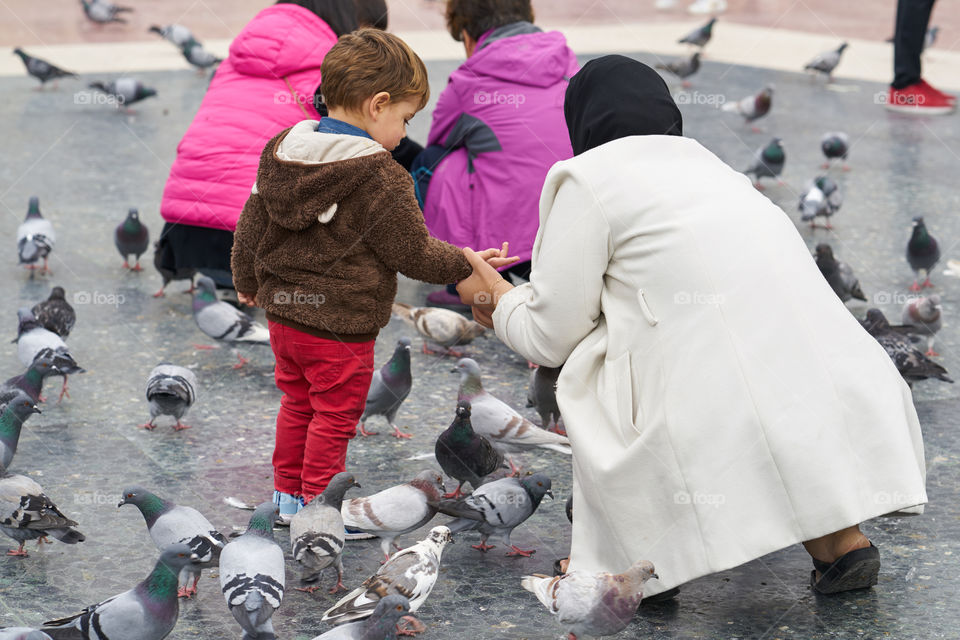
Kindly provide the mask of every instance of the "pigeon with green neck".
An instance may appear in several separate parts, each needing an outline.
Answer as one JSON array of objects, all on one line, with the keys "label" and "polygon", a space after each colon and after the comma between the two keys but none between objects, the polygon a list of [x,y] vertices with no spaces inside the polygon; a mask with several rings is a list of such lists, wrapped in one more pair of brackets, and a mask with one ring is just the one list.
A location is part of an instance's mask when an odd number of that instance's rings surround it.
[{"label": "pigeon with green neck", "polygon": [[15,389],[0,396],[0,464],[5,469],[9,468],[16,453],[23,424],[32,414],[40,412],[33,400],[23,390]]},{"label": "pigeon with green neck", "polygon": [[697,47],[702,50],[712,37],[712,30],[718,19],[713,17],[704,25],[692,31],[677,42],[683,44],[689,44]]},{"label": "pigeon with green neck", "polygon": [[[123,260],[122,268],[138,272],[142,270],[140,263],[140,256],[146,252],[149,246],[149,231],[139,218],[138,208],[130,208],[126,217],[116,228],[114,234],[114,242]],[[129,267],[129,256],[135,257],[135,266]]]},{"label": "pigeon with green neck", "polygon": [[784,184],[779,178],[785,163],[785,151],[781,138],[773,138],[768,144],[755,152],[753,164],[742,173],[755,176],[754,185],[758,190],[764,189],[759,179],[767,177],[778,179],[778,184]]},{"label": "pigeon with green neck", "polygon": [[75,544],[85,540],[85,535],[72,528],[78,524],[64,515],[59,509],[45,494],[43,489],[37,482],[26,476],[7,473],[4,467],[0,467],[0,531],[19,543],[19,549],[7,551],[7,555],[24,557],[29,556],[23,547],[28,540],[38,540],[38,544],[49,543],[47,536],[51,536],[67,544]]},{"label": "pigeon with green neck", "polygon": [[55,365],[56,355],[51,349],[43,349],[38,354],[25,373],[10,378],[0,386],[0,393],[14,389],[19,389],[25,392],[34,403],[43,402],[42,391],[43,382],[48,377],[62,374]]},{"label": "pigeon with green neck", "polygon": [[[251,317],[229,304],[218,299],[216,293],[216,286],[213,280],[207,276],[200,276],[197,281],[192,304],[194,318],[198,327],[208,336],[219,341],[236,344],[247,343],[269,345],[269,330],[264,326],[254,321]],[[237,352],[238,362],[233,368],[240,368],[249,361]],[[194,344],[195,348],[210,349],[215,347]]]},{"label": "pigeon with green neck", "polygon": [[394,421],[399,408],[409,394],[412,386],[412,376],[410,362],[411,340],[403,336],[398,342],[391,359],[380,369],[374,372],[366,400],[364,411],[360,419],[359,433],[363,436],[377,435],[377,432],[365,430],[365,423],[368,418],[374,416],[384,416],[394,431],[393,435],[399,439],[412,438],[411,434],[402,432]]},{"label": "pigeon with green neck", "polygon": [[57,86],[57,79],[65,77],[77,77],[77,74],[62,69],[45,60],[30,55],[24,52],[21,48],[17,47],[13,51],[14,54],[19,56],[24,64],[29,75],[39,80],[41,83],[37,90],[42,90],[48,81],[53,81],[54,90]]},{"label": "pigeon with green neck", "polygon": [[[939,246],[935,238],[929,233],[922,217],[918,216],[913,219],[914,224],[907,248],[906,256],[909,264],[915,273],[915,282],[910,286],[911,291],[919,291],[924,287],[933,287],[928,275],[940,258],[941,254]],[[925,278],[923,284],[919,282],[921,275]]]},{"label": "pigeon with green neck", "polygon": [[134,588],[89,607],[71,616],[45,622],[42,630],[56,640],[161,640],[169,635],[177,623],[179,612],[177,592],[178,575],[186,566],[200,561],[186,545],[177,544],[164,549],[150,574]]},{"label": "pigeon with green neck", "polygon": [[504,460],[503,456],[491,443],[488,438],[476,433],[472,425],[471,418],[472,407],[469,401],[459,400],[456,415],[452,423],[437,439],[435,446],[435,456],[441,467],[447,475],[459,481],[456,490],[442,497],[447,498],[457,498],[463,495],[462,487],[465,482],[469,482],[474,490],[481,486],[484,477],[492,473],[502,465]]},{"label": "pigeon with green neck", "polygon": [[842,169],[847,172],[850,168],[846,162],[849,150],[849,139],[846,133],[840,132],[827,132],[821,140],[821,150],[826,158],[826,162],[820,166],[824,169],[829,169],[833,160],[840,159],[842,163]]}]

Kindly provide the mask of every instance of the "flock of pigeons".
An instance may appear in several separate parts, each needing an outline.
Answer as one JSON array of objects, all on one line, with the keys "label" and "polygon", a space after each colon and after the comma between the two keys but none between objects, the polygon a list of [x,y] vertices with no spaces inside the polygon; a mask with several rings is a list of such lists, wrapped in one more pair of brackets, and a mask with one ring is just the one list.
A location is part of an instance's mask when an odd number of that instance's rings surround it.
[{"label": "flock of pigeons", "polygon": [[[880,309],[870,308],[861,323],[885,349],[908,384],[929,378],[953,383],[944,367],[929,358],[939,356],[933,349],[934,336],[942,326],[940,295],[933,294],[928,296],[913,295],[903,306],[900,325],[890,325]],[[827,172],[811,179],[800,197],[798,207],[802,221],[816,229],[818,217],[824,219],[823,227],[829,231],[833,228],[830,220],[843,204],[843,195],[839,184]],[[928,275],[941,258],[938,243],[927,229],[922,217],[916,217],[911,235],[907,243],[906,258],[916,277],[910,291],[917,292],[932,286]],[[816,263],[832,288],[844,303],[853,298],[868,301],[850,266],[836,258],[829,243],[819,243],[815,250]],[[683,80],[684,86],[689,86],[687,79],[699,70],[702,50],[711,39],[717,18],[712,19],[678,41],[698,48],[690,58],[656,66]],[[743,173],[754,176],[756,188],[762,189],[761,178],[779,178],[785,165],[786,155],[782,139],[775,137],[755,152],[754,161]],[[740,114],[748,125],[765,116],[772,108],[773,86],[767,85],[756,94],[735,102],[723,103],[722,110]],[[821,138],[821,149],[826,161],[820,168],[828,170],[839,160],[844,171],[848,171],[849,138],[844,132],[828,132]],[[830,83],[848,44],[843,42],[835,49],[820,54],[804,66],[804,71],[825,76]],[[927,32],[924,48],[930,46],[936,37],[936,28]],[[915,346],[926,341],[926,353]]]}]

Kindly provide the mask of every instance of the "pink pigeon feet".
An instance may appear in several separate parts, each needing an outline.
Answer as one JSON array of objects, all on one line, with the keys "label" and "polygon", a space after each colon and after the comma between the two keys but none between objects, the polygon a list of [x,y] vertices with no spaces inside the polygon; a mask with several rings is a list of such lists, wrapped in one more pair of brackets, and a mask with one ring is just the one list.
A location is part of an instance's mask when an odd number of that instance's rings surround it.
[{"label": "pink pigeon feet", "polygon": [[127,260],[124,260],[122,265],[122,269],[130,269],[129,264]]},{"label": "pink pigeon feet", "polygon": [[505,555],[508,557],[531,557],[536,551],[535,549],[527,550],[523,550],[514,545],[510,545],[512,550]]},{"label": "pink pigeon feet", "polygon": [[28,553],[25,551],[23,542],[21,543],[18,550],[8,550],[6,555],[10,556],[23,557],[28,557]]},{"label": "pink pigeon feet", "polygon": [[238,364],[233,365],[233,369],[238,369],[242,368],[245,364],[249,363],[249,359],[245,358],[237,352]]},{"label": "pink pigeon feet", "polygon": [[71,397],[69,393],[68,388],[67,376],[64,376],[62,388],[60,393],[58,397],[58,405],[63,399],[65,395],[68,399]]},{"label": "pink pigeon feet", "polygon": [[[298,591],[307,593],[312,594],[321,588],[320,586],[316,586],[304,587],[295,587],[294,589]],[[336,591],[331,590],[331,593],[334,593]]]},{"label": "pink pigeon feet", "polygon": [[177,594],[178,598],[189,598],[196,593],[196,587],[179,587]]},{"label": "pink pigeon feet", "polygon": [[364,423],[360,423],[359,434],[364,437],[374,436],[379,434],[379,432],[371,431],[367,431]]},{"label": "pink pigeon feet", "polygon": [[403,432],[395,425],[391,425],[395,431],[392,435],[398,439],[410,439],[414,436],[411,434]]},{"label": "pink pigeon feet", "polygon": [[211,345],[204,345],[195,344],[191,345],[196,349],[201,350],[214,350],[218,348],[217,346]]},{"label": "pink pigeon feet", "polygon": [[426,626],[416,618],[412,616],[405,616],[401,618],[401,622],[407,622],[410,627],[402,626],[400,622],[397,623],[397,634],[401,636],[413,636],[426,630]]},{"label": "pink pigeon feet", "polygon": [[139,272],[143,270],[138,260],[134,266],[135,267],[130,268],[130,270],[135,272]]},{"label": "pink pigeon feet", "polygon": [[155,429],[156,425],[151,422],[153,421],[138,425],[138,427],[144,429],[153,431],[151,430]]},{"label": "pink pigeon feet", "polygon": [[177,424],[173,426],[174,431],[181,431],[183,430],[193,428],[189,425],[182,424],[178,419]]},{"label": "pink pigeon feet", "polygon": [[161,288],[160,290],[153,294],[152,293],[152,297],[157,298],[165,297],[165,293],[164,288]]},{"label": "pink pigeon feet", "polygon": [[938,353],[931,348],[926,351],[925,355],[929,357],[938,357],[941,355]]},{"label": "pink pigeon feet", "polygon": [[487,551],[491,549],[495,548],[495,545],[488,545],[482,541],[479,545],[471,545],[471,547],[485,553]]},{"label": "pink pigeon feet", "polygon": [[462,491],[462,486],[458,486],[455,491],[446,493],[441,496],[446,499],[458,499],[466,495]]}]

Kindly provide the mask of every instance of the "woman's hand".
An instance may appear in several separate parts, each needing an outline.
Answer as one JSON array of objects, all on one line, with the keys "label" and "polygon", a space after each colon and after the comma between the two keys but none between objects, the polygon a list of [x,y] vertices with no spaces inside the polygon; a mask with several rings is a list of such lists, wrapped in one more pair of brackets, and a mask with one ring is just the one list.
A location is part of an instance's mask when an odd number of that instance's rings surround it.
[{"label": "woman's hand", "polygon": [[508,257],[509,243],[504,241],[501,249],[488,249],[477,253],[484,261],[495,269],[497,269],[519,261],[519,256]]},{"label": "woman's hand", "polygon": [[250,295],[237,291],[238,300],[242,304],[248,306],[257,307],[256,294],[252,294]]},{"label": "woman's hand", "polygon": [[474,317],[481,324],[492,329],[492,315],[501,296],[512,288],[488,261],[504,258],[491,258],[484,260],[483,255],[495,250],[479,253],[475,252],[469,248],[464,248],[463,253],[473,268],[473,273],[457,285],[457,290],[461,297],[462,302],[473,307]]}]

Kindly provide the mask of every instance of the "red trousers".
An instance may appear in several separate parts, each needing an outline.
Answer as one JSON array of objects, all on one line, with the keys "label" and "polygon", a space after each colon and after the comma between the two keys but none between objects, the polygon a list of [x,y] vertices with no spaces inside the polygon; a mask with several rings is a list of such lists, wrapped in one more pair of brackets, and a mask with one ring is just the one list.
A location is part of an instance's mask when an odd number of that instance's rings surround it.
[{"label": "red trousers", "polygon": [[374,342],[351,343],[319,338],[272,321],[269,325],[271,345],[276,357],[275,381],[279,389],[284,393],[277,419],[275,448],[273,458],[275,490],[310,498],[322,492],[334,474],[344,471],[348,442],[356,435],[356,427],[362,414],[373,373],[374,355]]}]

